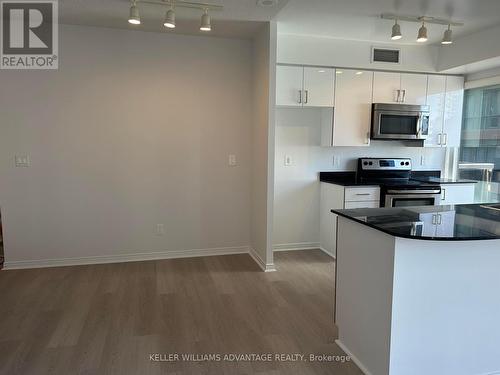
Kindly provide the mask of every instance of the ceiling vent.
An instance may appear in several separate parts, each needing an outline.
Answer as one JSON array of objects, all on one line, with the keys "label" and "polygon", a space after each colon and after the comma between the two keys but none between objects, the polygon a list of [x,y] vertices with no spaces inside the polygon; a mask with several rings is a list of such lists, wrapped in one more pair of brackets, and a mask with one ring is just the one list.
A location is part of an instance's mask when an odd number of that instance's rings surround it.
[{"label": "ceiling vent", "polygon": [[400,49],[381,48],[377,47],[373,47],[372,52],[372,63],[376,62],[387,63],[392,63],[399,64],[400,62]]}]

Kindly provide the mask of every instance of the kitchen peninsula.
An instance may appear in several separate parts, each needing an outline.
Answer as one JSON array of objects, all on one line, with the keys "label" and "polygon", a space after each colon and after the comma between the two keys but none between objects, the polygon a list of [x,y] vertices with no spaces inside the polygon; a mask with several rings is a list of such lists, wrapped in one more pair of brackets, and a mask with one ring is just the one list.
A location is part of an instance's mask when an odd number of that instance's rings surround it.
[{"label": "kitchen peninsula", "polygon": [[496,293],[500,290],[500,204],[474,204],[468,205],[356,209],[350,210],[332,210],[338,217],[335,318],[339,331],[338,343],[353,359],[366,374],[384,375],[451,374],[455,375],[492,374],[500,371],[500,326],[498,322],[500,299]]}]

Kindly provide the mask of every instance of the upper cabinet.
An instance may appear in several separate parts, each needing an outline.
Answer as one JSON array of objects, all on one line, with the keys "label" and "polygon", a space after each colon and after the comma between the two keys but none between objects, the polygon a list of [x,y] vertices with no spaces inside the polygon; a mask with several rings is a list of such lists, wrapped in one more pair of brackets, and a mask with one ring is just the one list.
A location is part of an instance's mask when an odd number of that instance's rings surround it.
[{"label": "upper cabinet", "polygon": [[302,106],[303,74],[303,67],[287,66],[277,66],[276,77],[276,104],[282,106],[291,106],[300,107]]},{"label": "upper cabinet", "polygon": [[443,127],[443,146],[448,147],[459,147],[460,145],[463,110],[464,86],[464,77],[448,76],[446,80],[446,88],[445,107]]},{"label": "upper cabinet", "polygon": [[333,137],[322,142],[322,146],[369,146],[370,142],[371,114],[373,74],[371,71],[350,70],[337,70],[335,85],[335,109],[334,114]]},{"label": "upper cabinet", "polygon": [[393,72],[375,72],[373,82],[373,103],[393,103],[416,104],[425,104],[427,92],[427,75],[423,74],[395,73]]},{"label": "upper cabinet", "polygon": [[443,76],[431,75],[429,78],[429,86],[427,99],[427,103],[430,107],[429,137],[424,141],[424,146],[429,147],[460,147],[463,104],[464,86],[464,78],[455,76]]},{"label": "upper cabinet", "polygon": [[276,75],[276,105],[280,106],[297,107],[333,107],[334,103],[334,88],[335,70],[328,68],[321,68],[286,66],[278,65]]}]

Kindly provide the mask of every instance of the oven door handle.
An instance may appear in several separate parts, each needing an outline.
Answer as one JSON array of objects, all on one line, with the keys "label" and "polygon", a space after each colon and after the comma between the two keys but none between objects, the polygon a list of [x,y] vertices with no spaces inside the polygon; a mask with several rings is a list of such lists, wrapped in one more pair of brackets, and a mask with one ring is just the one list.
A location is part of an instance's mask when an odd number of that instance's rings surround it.
[{"label": "oven door handle", "polygon": [[420,114],[417,121],[416,128],[416,135],[417,139],[420,139],[422,137],[421,132],[422,116],[424,115]]},{"label": "oven door handle", "polygon": [[441,191],[438,189],[434,189],[436,190],[389,190],[388,189],[387,194],[439,194]]}]

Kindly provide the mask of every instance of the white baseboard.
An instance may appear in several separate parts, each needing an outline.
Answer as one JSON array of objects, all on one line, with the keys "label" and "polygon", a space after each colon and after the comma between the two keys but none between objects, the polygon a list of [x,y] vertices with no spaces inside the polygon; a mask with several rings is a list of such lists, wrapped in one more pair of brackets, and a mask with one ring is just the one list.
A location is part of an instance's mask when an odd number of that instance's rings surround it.
[{"label": "white baseboard", "polygon": [[266,263],[261,257],[254,249],[250,247],[249,250],[249,254],[264,272],[272,272],[276,271],[274,264],[266,264]]},{"label": "white baseboard", "polygon": [[279,244],[273,245],[273,251],[283,251],[300,250],[304,250],[319,249],[321,244],[317,243],[287,243],[285,244]]},{"label": "white baseboard", "polygon": [[334,259],[336,259],[336,256],[334,254],[327,250],[322,247],[320,247],[318,248],[324,252],[324,253],[328,255]]},{"label": "white baseboard", "polygon": [[[18,269],[39,268],[66,266],[114,263],[155,260],[182,258],[225,255],[249,253],[250,251],[248,246],[242,246],[240,247],[212,248],[206,249],[197,249],[170,251],[113,255],[69,258],[19,261],[6,261],[4,265],[4,270]],[[254,259],[256,258],[252,255]]]},{"label": "white baseboard", "polygon": [[359,368],[365,375],[373,375],[364,365],[356,356],[352,354],[348,348],[339,340],[341,339],[336,339],[335,342],[352,360]]}]

